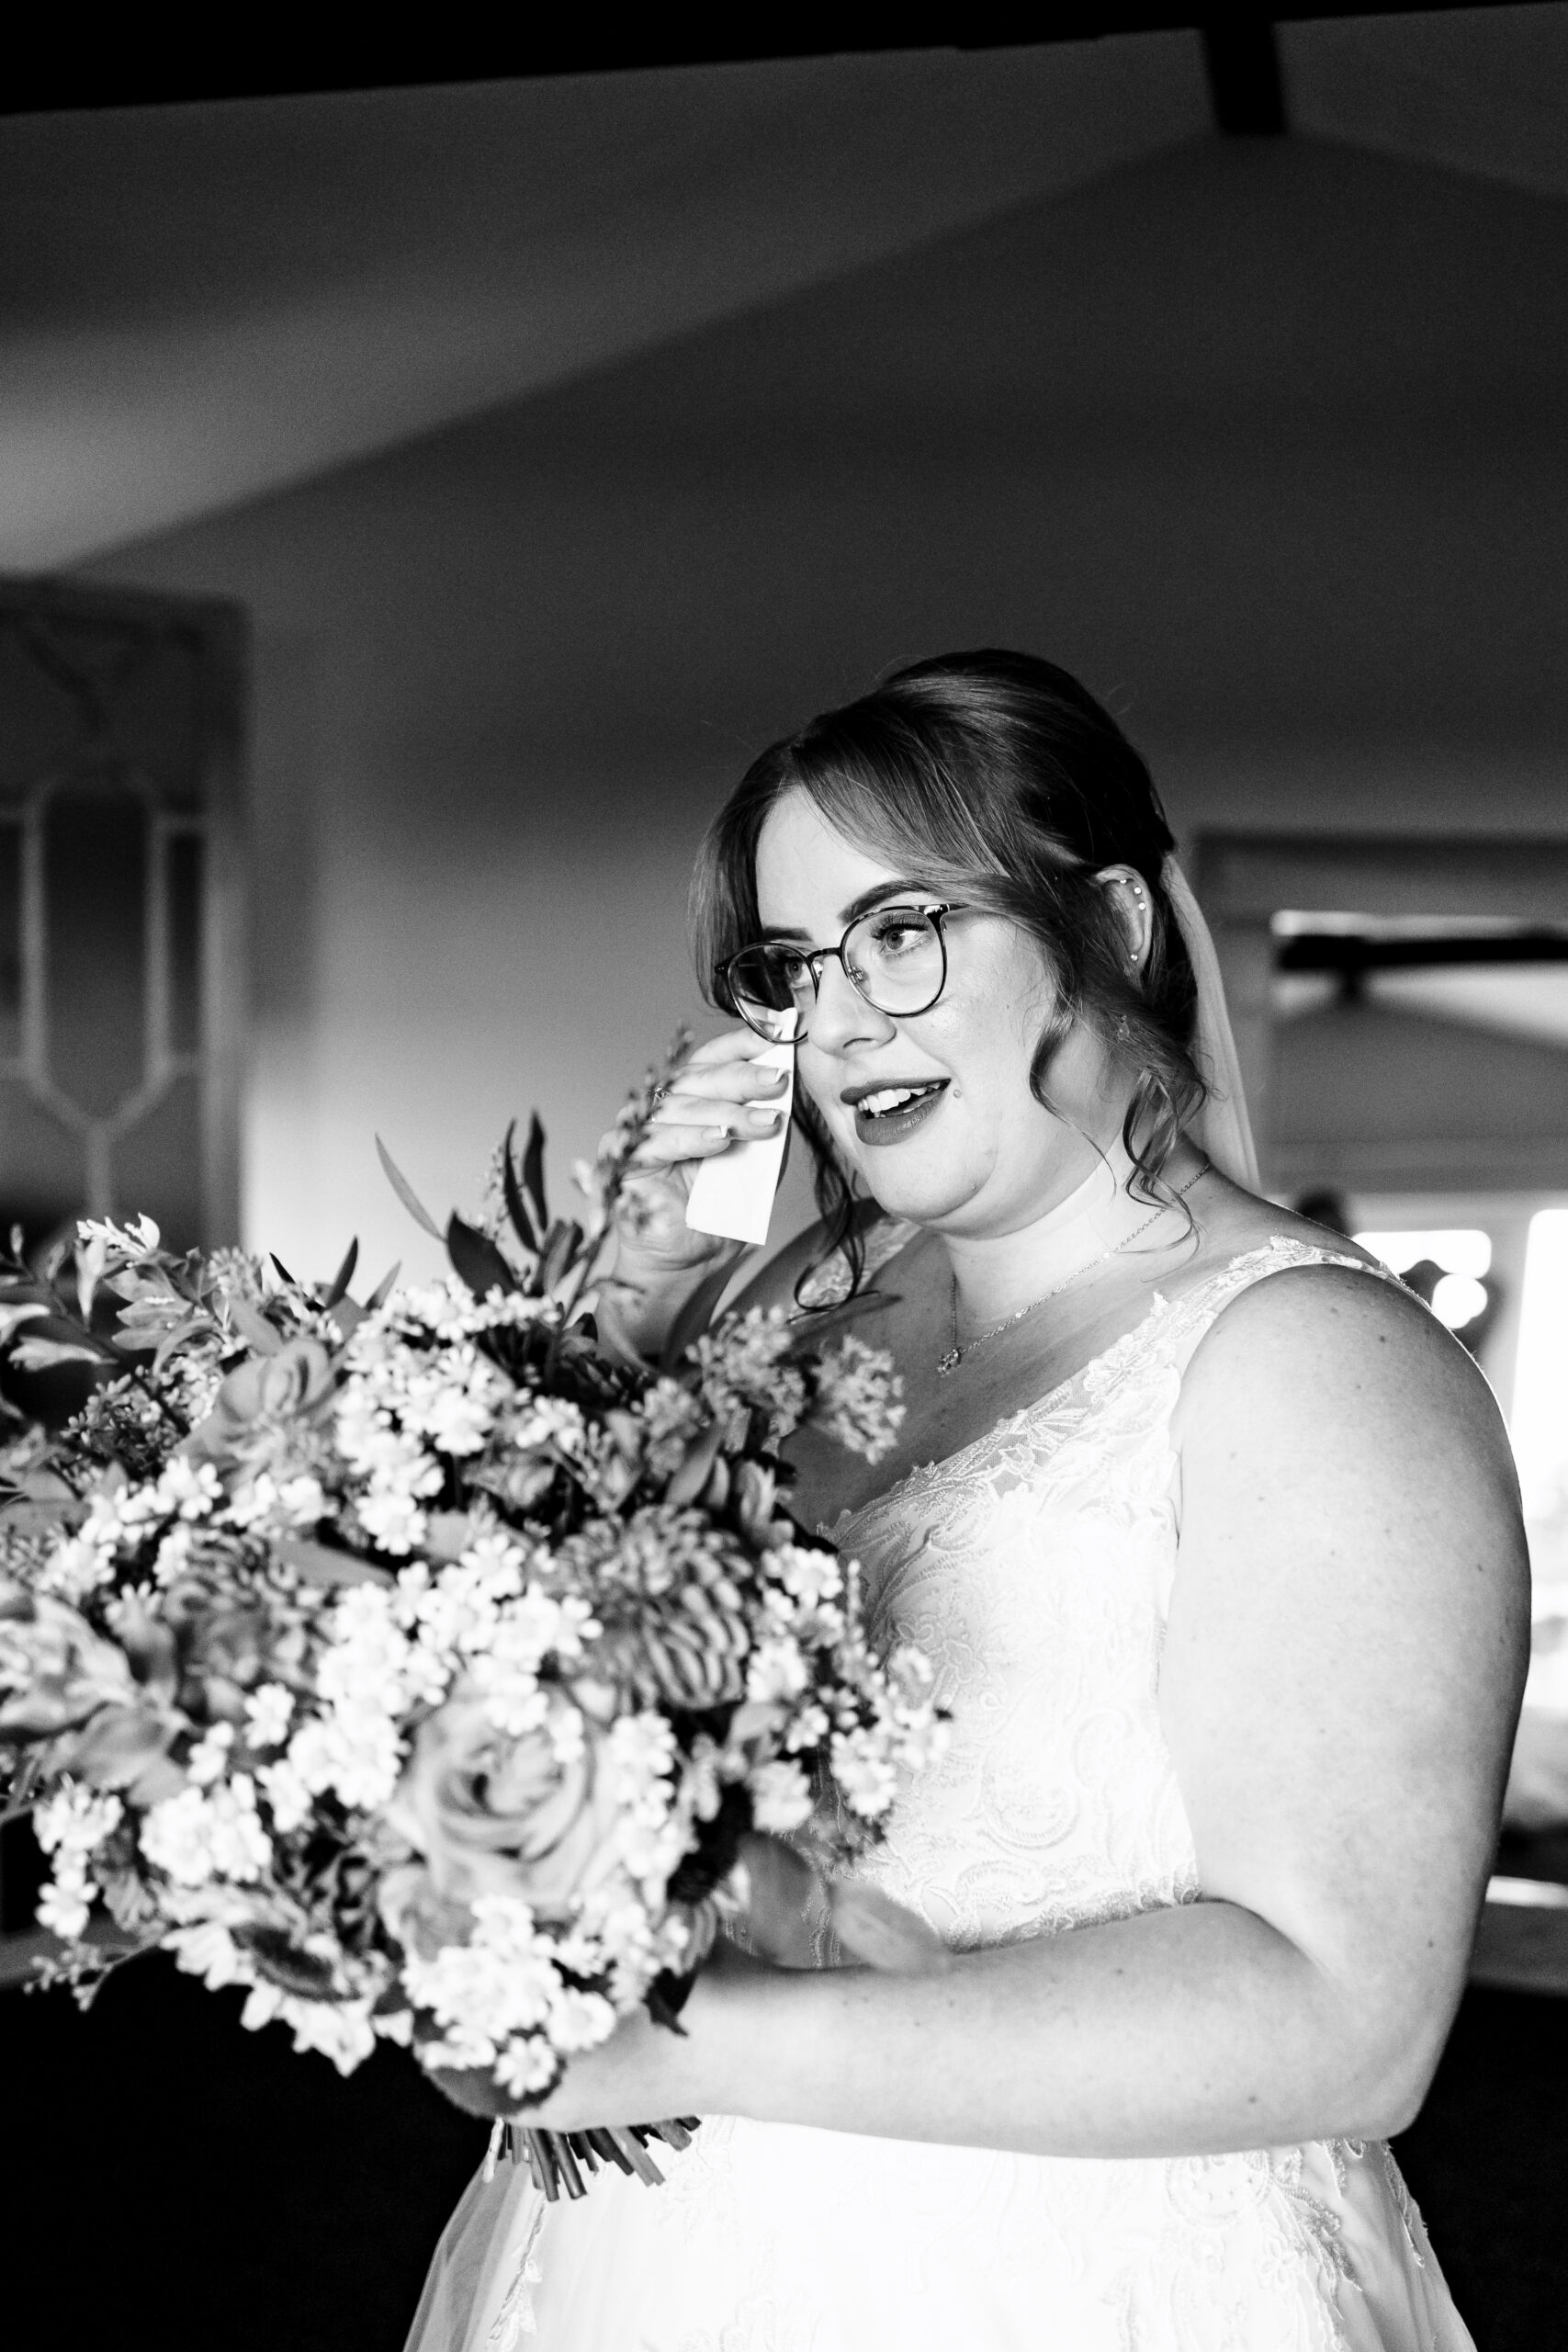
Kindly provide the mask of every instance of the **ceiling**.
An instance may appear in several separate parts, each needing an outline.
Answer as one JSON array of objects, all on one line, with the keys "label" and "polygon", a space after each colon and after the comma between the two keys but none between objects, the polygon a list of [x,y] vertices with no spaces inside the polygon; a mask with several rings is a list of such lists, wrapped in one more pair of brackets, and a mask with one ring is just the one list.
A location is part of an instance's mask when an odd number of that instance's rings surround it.
[{"label": "ceiling", "polygon": [[[966,227],[1098,184],[1131,164],[1215,136],[1199,35],[1169,32],[1008,51],[921,51],[8,118],[0,127],[0,564],[29,570],[64,565],[302,481],[814,286],[829,286]],[[1288,117],[1297,142],[1335,141],[1568,202],[1568,5],[1298,23],[1279,28]],[[1482,422],[1510,356],[1529,351],[1533,322],[1514,317],[1459,229]],[[1397,378],[1403,322],[1382,314],[1339,324],[1340,366],[1379,340]],[[1187,397],[1246,401],[1246,376],[1217,364],[1213,385],[1197,371]],[[935,373],[964,363],[963,340],[910,358]],[[1070,316],[1075,278],[1065,251],[1056,310]],[[1098,385],[1084,385],[1083,407],[1113,428]],[[1056,365],[1038,337],[1017,365]],[[1149,222],[1149,269],[1158,273],[1160,223]],[[974,332],[985,334],[985,288],[976,288]]]}]

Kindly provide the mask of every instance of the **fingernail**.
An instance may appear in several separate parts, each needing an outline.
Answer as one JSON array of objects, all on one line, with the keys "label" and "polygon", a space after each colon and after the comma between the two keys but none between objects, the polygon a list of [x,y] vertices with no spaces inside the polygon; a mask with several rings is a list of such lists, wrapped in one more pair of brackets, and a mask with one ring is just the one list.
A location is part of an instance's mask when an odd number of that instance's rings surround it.
[{"label": "fingernail", "polygon": [[770,1074],[768,1080],[768,1091],[776,1092],[788,1083],[789,1072],[780,1069]]},{"label": "fingernail", "polygon": [[776,1131],[783,1115],[782,1107],[758,1110],[751,1113],[751,1117],[763,1132]]},{"label": "fingernail", "polygon": [[728,1142],[731,1138],[731,1130],[727,1126],[715,1126],[704,1130],[707,1140]]}]

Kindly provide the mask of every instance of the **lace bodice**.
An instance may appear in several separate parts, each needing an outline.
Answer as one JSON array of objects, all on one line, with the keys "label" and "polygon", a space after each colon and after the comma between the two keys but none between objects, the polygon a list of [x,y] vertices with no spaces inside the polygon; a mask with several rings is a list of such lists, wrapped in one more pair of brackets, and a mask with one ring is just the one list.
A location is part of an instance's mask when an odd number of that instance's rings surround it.
[{"label": "lace bodice", "polygon": [[1327,1262],[1363,1266],[1282,1237],[1237,1259],[1172,1303],[1157,1294],[1145,1318],[1076,1376],[944,1461],[922,1467],[829,1531],[844,1553],[860,1560],[875,1639],[914,1641],[930,1657],[953,1719],[948,1756],[905,1793],[869,1874],[957,1948],[1007,1940],[1193,1899],[1199,1886],[1193,1841],[1157,1715],[1158,1670],[1179,1537],[1179,1474],[1169,1427],[1186,1363],[1220,1311],[1242,1288],[1286,1268]]}]

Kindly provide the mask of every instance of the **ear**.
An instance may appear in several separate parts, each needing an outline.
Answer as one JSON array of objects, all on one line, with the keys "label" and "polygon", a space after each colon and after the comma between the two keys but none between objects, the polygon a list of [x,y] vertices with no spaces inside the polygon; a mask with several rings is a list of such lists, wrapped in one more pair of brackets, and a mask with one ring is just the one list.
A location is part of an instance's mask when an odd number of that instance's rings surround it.
[{"label": "ear", "polygon": [[1153,910],[1148,885],[1135,868],[1123,865],[1115,865],[1100,869],[1093,878],[1104,888],[1124,938],[1129,978],[1137,978],[1146,962],[1152,936]]}]

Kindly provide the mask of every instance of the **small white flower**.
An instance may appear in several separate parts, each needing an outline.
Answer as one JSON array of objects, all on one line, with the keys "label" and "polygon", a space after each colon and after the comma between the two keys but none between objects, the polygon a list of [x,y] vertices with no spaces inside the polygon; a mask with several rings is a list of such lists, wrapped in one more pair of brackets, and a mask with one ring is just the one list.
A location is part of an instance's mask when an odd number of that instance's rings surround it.
[{"label": "small white flower", "polygon": [[288,1736],[294,1704],[293,1694],[283,1684],[273,1682],[259,1686],[249,1694],[245,1702],[247,1745],[257,1750],[282,1746]]},{"label": "small white flower", "polygon": [[616,2015],[612,2004],[601,1995],[565,1986],[549,2002],[548,2034],[556,2051],[565,2054],[593,2048],[606,2041],[616,2026]]},{"label": "small white flower", "polygon": [[195,1534],[195,1529],[187,1523],[178,1522],[163,1537],[153,1559],[152,1571],[155,1582],[161,1585],[172,1584],[186,1572]]},{"label": "small white flower", "polygon": [[193,1522],[209,1515],[222,1500],[222,1489],[215,1468],[209,1462],[195,1463],[177,1453],[165,1464],[152,1492],[159,1511]]},{"label": "small white flower", "polygon": [[316,2051],[330,2058],[342,2075],[347,2075],[374,2052],[376,2036],[368,2001],[319,2002],[300,1999],[269,1984],[256,1985],[248,1996],[240,2022],[253,2031],[277,2018],[293,2029],[295,2052]]},{"label": "small white flower", "polygon": [[748,1667],[747,1693],[751,1700],[769,1702],[795,1698],[807,1688],[809,1678],[807,1667],[797,1644],[790,1638],[776,1638],[760,1643]]},{"label": "small white flower", "polygon": [[57,1871],[52,1882],[45,1885],[37,1902],[35,1915],[39,1924],[69,1943],[84,1936],[91,1917],[91,1901],[97,1888],[84,1868],[62,1866]]},{"label": "small white flower", "polygon": [[85,1528],[73,1535],[65,1537],[55,1546],[39,1582],[43,1591],[74,1604],[113,1578],[115,1544],[112,1537],[107,1541]]},{"label": "small white flower", "polygon": [[358,1499],[355,1514],[363,1530],[381,1550],[394,1556],[406,1555],[424,1535],[425,1515],[410,1495],[391,1491],[378,1491]]},{"label": "small white flower", "polygon": [[205,1787],[220,1778],[226,1769],[230,1751],[234,1738],[234,1726],[226,1721],[212,1725],[192,1749],[187,1760],[186,1769],[192,1781],[198,1787]]},{"label": "small white flower", "polygon": [[117,1794],[96,1792],[67,1780],[33,1811],[34,1834],[39,1846],[48,1852],[84,1857],[100,1846],[124,1817],[124,1804]]},{"label": "small white flower", "polygon": [[830,1745],[830,1758],[833,1774],[852,1809],[865,1818],[875,1818],[889,1810],[897,1793],[899,1777],[896,1767],[873,1733],[859,1730],[850,1733],[835,1733]]},{"label": "small white flower", "polygon": [[255,1778],[268,1802],[276,1833],[285,1837],[303,1826],[311,1813],[311,1788],[294,1764],[288,1758],[258,1769]]},{"label": "small white flower", "polygon": [[844,1589],[844,1578],[836,1555],[829,1550],[790,1544],[778,1546],[764,1555],[763,1568],[777,1578],[792,1596],[812,1609],[839,1597]]},{"label": "small white flower", "polygon": [[809,1784],[802,1768],[793,1761],[776,1760],[757,1767],[749,1778],[755,1827],[765,1833],[784,1835],[801,1826],[810,1815],[813,1801]]},{"label": "small white flower", "polygon": [[164,1937],[163,1948],[173,1951],[179,1970],[200,1976],[207,1989],[220,1990],[232,1984],[249,1984],[254,1981],[250,1966],[228,1928],[217,1921],[208,1921],[197,1926],[175,1929]]},{"label": "small white flower", "polygon": [[508,2041],[494,2063],[493,2070],[500,2087],[520,2100],[549,2088],[559,2071],[559,2062],[548,2041],[540,2036],[519,2036]]},{"label": "small white flower", "polygon": [[148,1861],[181,1885],[198,1886],[214,1878],[245,1883],[261,1879],[272,1866],[272,1846],[256,1811],[254,1783],[248,1775],[239,1774],[230,1783],[216,1786],[209,1795],[195,1785],[151,1808],[140,1826],[140,1843]]}]

